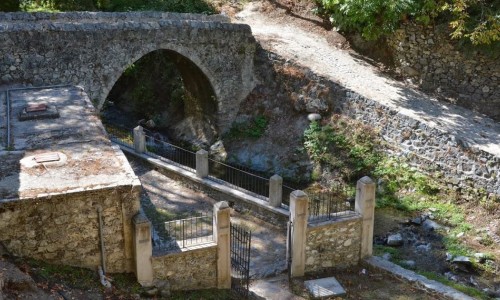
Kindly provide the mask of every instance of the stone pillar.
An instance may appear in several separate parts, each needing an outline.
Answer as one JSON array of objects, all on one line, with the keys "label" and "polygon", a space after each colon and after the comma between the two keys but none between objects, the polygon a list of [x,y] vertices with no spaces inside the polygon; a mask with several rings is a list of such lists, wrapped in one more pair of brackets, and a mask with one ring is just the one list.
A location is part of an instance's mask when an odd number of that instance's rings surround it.
[{"label": "stone pillar", "polygon": [[309,200],[307,195],[303,191],[297,190],[290,193],[290,208],[291,230],[292,230],[291,237],[291,262],[290,271],[291,277],[299,277],[304,275],[305,269],[305,263],[306,259],[305,255],[308,213]]},{"label": "stone pillar", "polygon": [[360,258],[362,259],[371,256],[373,251],[373,240],[374,220],[375,198],[375,184],[370,177],[366,176],[357,181],[357,185],[355,203],[355,211],[362,215],[362,228],[361,245]]},{"label": "stone pillar", "polygon": [[270,178],[269,183],[269,205],[273,207],[280,207],[282,203],[282,188],[283,178],[276,174]]},{"label": "stone pillar", "polygon": [[208,176],[209,172],[208,153],[206,150],[200,149],[202,150],[197,151],[196,154],[196,173],[197,177],[203,178]]},{"label": "stone pillar", "polygon": [[230,209],[228,203],[224,201],[222,201],[214,204],[214,210],[213,229],[214,239],[217,244],[217,288],[222,289],[231,289],[231,272],[230,249]]},{"label": "stone pillar", "polygon": [[152,254],[151,224],[151,223],[144,214],[141,212],[134,216],[133,220],[134,228],[134,235],[133,237],[135,261],[135,272],[138,282],[143,286],[149,286],[153,285],[153,281]]},{"label": "stone pillar", "polygon": [[145,134],[142,126],[137,126],[137,127],[133,129],[134,147],[135,151],[138,153],[144,153],[146,149],[146,143]]}]

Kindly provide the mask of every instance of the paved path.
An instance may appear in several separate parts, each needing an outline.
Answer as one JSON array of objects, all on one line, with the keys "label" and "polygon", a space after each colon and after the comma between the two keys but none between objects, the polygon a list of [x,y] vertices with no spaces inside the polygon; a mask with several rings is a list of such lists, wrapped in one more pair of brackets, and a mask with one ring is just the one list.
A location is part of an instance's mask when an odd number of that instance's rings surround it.
[{"label": "paved path", "polygon": [[250,25],[253,33],[265,49],[274,52],[283,57],[310,69],[317,74],[340,84],[356,92],[361,95],[395,109],[401,113],[427,124],[453,133],[465,140],[485,151],[500,157],[500,124],[484,116],[451,104],[441,102],[400,82],[394,80],[383,75],[375,67],[356,57],[358,55],[352,51],[342,50],[328,44],[324,35],[304,30],[293,22],[287,22],[287,18],[268,18],[263,11],[262,2],[256,1],[248,4],[243,11],[236,15],[236,21]]}]

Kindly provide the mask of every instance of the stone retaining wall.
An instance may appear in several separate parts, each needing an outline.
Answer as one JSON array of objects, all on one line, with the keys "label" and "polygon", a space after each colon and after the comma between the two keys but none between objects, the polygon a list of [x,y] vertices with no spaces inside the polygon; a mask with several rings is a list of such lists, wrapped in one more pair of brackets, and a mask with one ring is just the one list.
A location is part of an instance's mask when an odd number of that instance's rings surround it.
[{"label": "stone retaining wall", "polygon": [[362,226],[362,220],[360,216],[356,215],[351,217],[342,218],[332,221],[315,224],[309,223],[307,228],[306,241],[305,272],[314,272],[329,268],[342,268],[358,264],[360,257]]},{"label": "stone retaining wall", "polygon": [[458,137],[455,133],[447,132],[401,114],[397,111],[337,85],[335,93],[342,96],[333,105],[335,111],[360,121],[378,130],[383,138],[391,145],[396,147],[395,156],[402,156],[425,172],[438,175],[453,188],[472,188],[483,189],[491,193],[500,194],[500,158],[492,154],[479,149],[470,141]]},{"label": "stone retaining wall", "polygon": [[174,253],[161,256],[152,256],[153,276],[155,280],[168,281],[172,290],[189,290],[217,288],[217,245],[211,245],[189,250],[181,253]]},{"label": "stone retaining wall", "polygon": [[425,90],[437,93],[445,97],[452,97],[458,105],[478,111],[500,121],[500,60],[483,54],[479,51],[466,51],[458,49],[455,44],[450,43],[450,29],[443,27],[424,27],[409,23],[395,33],[389,41],[389,45],[393,52],[396,65],[399,66],[404,75],[414,78],[416,83]]},{"label": "stone retaining wall", "polygon": [[6,201],[0,203],[0,240],[9,252],[17,256],[29,257],[52,263],[95,269],[101,264],[98,214],[97,207],[101,205],[107,272],[130,272],[134,271],[133,263],[132,218],[139,210],[139,199],[140,185],[127,185],[104,188],[97,190],[88,190],[40,196],[35,199]]},{"label": "stone retaining wall", "polygon": [[[499,131],[490,130],[487,139],[483,136],[482,127],[500,128],[490,120],[482,120],[481,117],[461,108],[462,117],[449,121],[457,131],[443,130],[447,127],[434,120],[434,116],[440,116],[438,103],[436,111],[432,111],[433,115],[420,115],[427,121],[420,121],[399,112],[397,107],[393,108],[363,96],[356,92],[326,78],[317,75],[302,66],[292,65],[303,73],[309,75],[307,81],[299,82],[304,86],[308,86],[308,90],[317,92],[306,94],[304,106],[318,104],[327,107],[326,111],[316,110],[312,111],[327,115],[331,113],[339,114],[359,121],[376,130],[382,139],[391,149],[388,154],[394,157],[404,157],[420,171],[434,175],[438,179],[448,184],[450,188],[482,190],[500,195],[500,156],[493,151],[491,153],[481,149],[481,144],[488,148],[495,150],[495,145],[490,142],[495,140],[495,134],[500,138]],[[273,63],[290,67],[290,63],[282,58],[275,56]],[[461,129],[468,129],[469,125],[474,129],[476,121],[480,123],[475,130],[468,130],[470,135],[465,136]]]}]

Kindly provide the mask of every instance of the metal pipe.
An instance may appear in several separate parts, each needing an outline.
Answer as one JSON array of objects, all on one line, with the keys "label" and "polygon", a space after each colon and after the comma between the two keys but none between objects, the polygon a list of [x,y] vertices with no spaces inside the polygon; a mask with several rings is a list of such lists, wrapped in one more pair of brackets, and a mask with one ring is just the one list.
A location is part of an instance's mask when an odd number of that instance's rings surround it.
[{"label": "metal pipe", "polygon": [[7,119],[6,124],[7,128],[6,137],[7,142],[6,144],[6,148],[7,150],[11,150],[10,147],[11,140],[10,135],[11,135],[10,130],[10,98],[9,96],[10,92],[8,89],[5,93],[6,97],[6,107],[7,111],[6,118]]},{"label": "metal pipe", "polygon": [[106,270],[105,253],[105,249],[103,232],[102,213],[102,207],[99,205],[97,208],[99,224],[99,230],[100,246],[101,258],[101,262],[104,275],[105,273],[106,275]]}]

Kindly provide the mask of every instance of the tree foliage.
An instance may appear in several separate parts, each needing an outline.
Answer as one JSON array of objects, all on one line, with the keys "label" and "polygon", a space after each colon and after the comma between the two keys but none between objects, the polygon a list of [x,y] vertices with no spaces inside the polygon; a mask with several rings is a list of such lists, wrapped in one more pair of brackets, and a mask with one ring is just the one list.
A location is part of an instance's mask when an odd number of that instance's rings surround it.
[{"label": "tree foliage", "polygon": [[330,21],[341,30],[359,32],[366,39],[376,39],[392,32],[399,27],[400,22],[410,19],[423,24],[445,20],[452,29],[451,38],[465,39],[475,44],[490,44],[500,40],[500,0],[318,0],[320,14],[329,17]]},{"label": "tree foliage", "polygon": [[208,14],[216,12],[210,4],[203,0],[21,0],[21,9],[31,11],[31,10],[66,11],[133,11],[148,10],[193,13],[206,13]]}]

